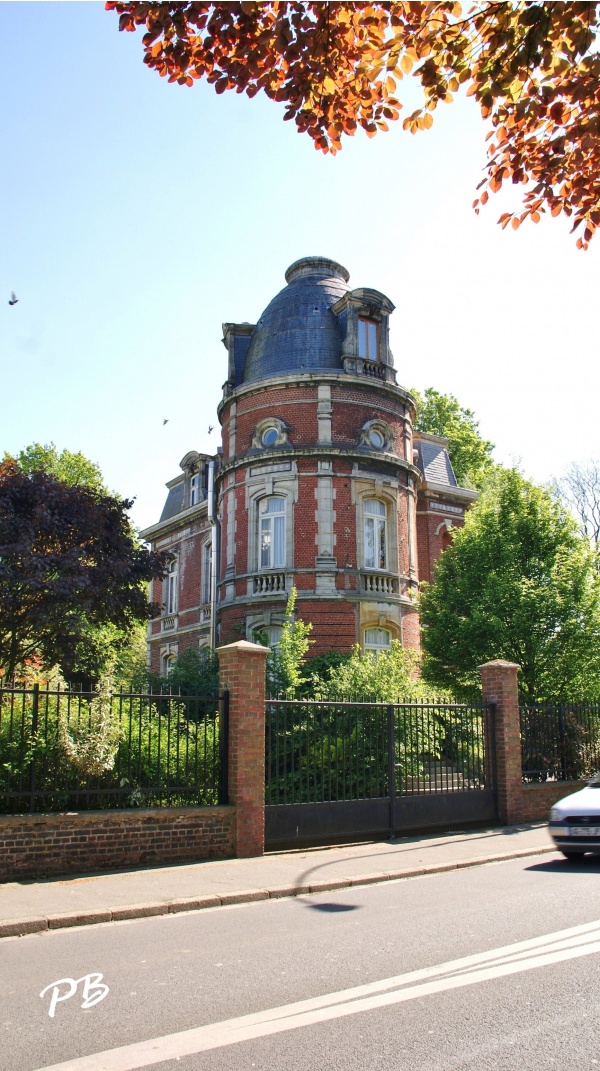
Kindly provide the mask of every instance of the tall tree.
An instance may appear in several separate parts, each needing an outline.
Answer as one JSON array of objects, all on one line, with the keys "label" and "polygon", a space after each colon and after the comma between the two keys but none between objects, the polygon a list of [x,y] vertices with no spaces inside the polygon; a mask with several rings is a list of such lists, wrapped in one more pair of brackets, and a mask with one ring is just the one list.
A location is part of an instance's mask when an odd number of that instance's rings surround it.
[{"label": "tall tree", "polygon": [[131,503],[87,487],[69,486],[44,472],[24,473],[12,459],[0,463],[0,665],[9,679],[30,656],[38,654],[47,666],[60,665],[68,679],[77,668],[73,664],[79,644],[84,646],[89,629],[111,625],[120,630],[127,631],[133,623],[154,615],[159,609],[147,602],[145,583],[164,574],[165,557],[139,546],[133,534],[127,513]]},{"label": "tall tree", "polygon": [[261,90],[285,106],[285,119],[294,119],[299,131],[308,133],[319,150],[335,153],[342,147],[342,134],[351,135],[360,127],[371,137],[400,116],[401,81],[408,75],[420,82],[424,103],[404,120],[403,127],[413,133],[431,127],[438,103],[453,101],[461,87],[474,97],[489,128],[487,170],[474,206],[477,212],[506,181],[524,186],[522,213],[502,213],[499,223],[517,228],[526,217],[537,223],[544,212],[572,216],[574,229],[584,224],[577,245],[586,248],[600,221],[600,55],[596,46],[600,9],[598,2],[481,1],[468,6],[449,0],[429,2],[330,3],[314,2],[123,2],[108,0],[106,8],[120,13],[119,29],[130,31],[143,24],[144,62],[170,81],[189,86],[205,76],[219,94],[230,88],[253,96]]},{"label": "tall tree", "polygon": [[431,683],[449,689],[473,687],[478,682],[477,666],[489,660],[502,657],[521,665],[520,686],[527,700],[562,700],[579,696],[600,696],[600,579],[595,569],[595,557],[588,540],[580,536],[574,520],[551,494],[524,479],[516,469],[498,469],[466,518],[464,528],[455,530],[452,544],[439,559],[431,585],[424,585],[420,605],[425,655],[424,674]]},{"label": "tall tree", "polygon": [[[63,663],[63,671],[70,684],[92,688],[102,675],[109,675],[114,685],[125,688],[132,686],[142,690],[147,684],[144,625],[139,622],[132,627],[121,628],[112,623],[88,626]],[[28,476],[38,473],[44,473],[69,486],[86,487],[101,494],[109,494],[99,466],[79,451],[74,452],[64,448],[60,451],[53,442],[42,444],[35,442],[21,449],[14,459],[20,470]],[[5,453],[4,461],[13,460],[10,454]],[[51,669],[47,665],[45,673]],[[135,539],[133,527],[131,533]]]},{"label": "tall tree", "polygon": [[5,452],[4,461],[14,460],[21,471],[29,476],[40,471],[70,486],[83,486],[102,493],[107,492],[99,466],[80,452],[74,452],[64,449],[59,453],[55,443],[44,444],[34,443],[22,449],[14,458]]},{"label": "tall tree", "polygon": [[590,539],[596,550],[600,552],[600,462],[592,460],[584,464],[572,463],[564,477],[554,481],[553,485],[557,493],[561,495],[577,519],[582,533]]},{"label": "tall tree", "polygon": [[445,436],[448,440],[449,455],[459,484],[480,489],[488,475],[493,471],[494,465],[492,459],[493,443],[482,438],[479,429],[479,424],[471,410],[462,407],[453,394],[444,395],[431,388],[427,388],[422,394],[411,388],[411,392],[417,401],[417,415],[414,430]]}]

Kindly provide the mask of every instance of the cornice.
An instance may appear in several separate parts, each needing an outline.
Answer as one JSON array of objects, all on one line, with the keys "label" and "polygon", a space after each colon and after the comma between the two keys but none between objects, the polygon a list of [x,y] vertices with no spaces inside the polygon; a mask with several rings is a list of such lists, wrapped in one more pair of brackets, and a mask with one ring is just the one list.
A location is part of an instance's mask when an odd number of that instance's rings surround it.
[{"label": "cornice", "polygon": [[182,521],[190,521],[201,518],[207,511],[207,502],[205,498],[201,503],[188,508],[163,521],[160,521],[141,531],[139,536],[147,541],[153,540],[167,534],[172,529],[179,528]]},{"label": "cornice", "polygon": [[223,397],[217,408],[217,414],[220,421],[223,410],[232,402],[246,396],[264,393],[272,388],[277,389],[293,386],[309,387],[324,384],[335,384],[347,387],[362,387],[379,393],[383,393],[403,402],[412,410],[411,420],[414,421],[416,414],[416,401],[409,391],[398,385],[375,380],[365,376],[340,371],[334,372],[304,373],[270,377],[236,387]]},{"label": "cornice", "polygon": [[473,502],[477,500],[479,496],[479,492],[471,489],[428,481],[426,482],[422,480],[419,490],[428,498],[434,497],[455,498],[463,502]]},{"label": "cornice", "polygon": [[281,448],[274,450],[263,450],[259,452],[239,455],[228,461],[223,462],[219,470],[215,475],[215,486],[219,486],[228,474],[240,468],[272,464],[284,461],[296,461],[301,458],[312,457],[327,459],[339,457],[367,464],[381,463],[408,473],[417,481],[421,481],[420,471],[412,464],[399,456],[381,452],[368,452],[357,447],[345,447],[328,444],[290,448]]}]

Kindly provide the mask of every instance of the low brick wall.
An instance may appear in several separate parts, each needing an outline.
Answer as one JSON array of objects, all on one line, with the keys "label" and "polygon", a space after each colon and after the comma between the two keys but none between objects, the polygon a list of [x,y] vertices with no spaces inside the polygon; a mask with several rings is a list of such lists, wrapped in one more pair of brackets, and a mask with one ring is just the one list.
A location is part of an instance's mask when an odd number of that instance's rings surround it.
[{"label": "low brick wall", "polygon": [[193,807],[0,816],[0,880],[4,881],[143,865],[162,865],[235,857],[235,808],[231,806],[209,807]]},{"label": "low brick wall", "polygon": [[526,784],[522,785],[521,801],[518,821],[523,823],[548,820],[550,808],[554,803],[572,793],[581,790],[585,785],[586,781],[551,781],[537,784]]}]

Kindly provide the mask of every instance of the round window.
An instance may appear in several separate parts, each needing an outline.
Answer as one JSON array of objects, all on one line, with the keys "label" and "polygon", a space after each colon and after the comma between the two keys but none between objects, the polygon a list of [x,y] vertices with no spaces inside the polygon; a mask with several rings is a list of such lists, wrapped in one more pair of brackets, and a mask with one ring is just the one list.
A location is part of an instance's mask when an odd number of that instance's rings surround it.
[{"label": "round window", "polygon": [[380,431],[375,429],[371,429],[368,434],[369,441],[371,445],[376,449],[382,449],[385,443],[384,438]]},{"label": "round window", "polygon": [[278,430],[274,427],[268,427],[263,433],[261,437],[262,444],[267,447],[274,446],[278,438]]}]

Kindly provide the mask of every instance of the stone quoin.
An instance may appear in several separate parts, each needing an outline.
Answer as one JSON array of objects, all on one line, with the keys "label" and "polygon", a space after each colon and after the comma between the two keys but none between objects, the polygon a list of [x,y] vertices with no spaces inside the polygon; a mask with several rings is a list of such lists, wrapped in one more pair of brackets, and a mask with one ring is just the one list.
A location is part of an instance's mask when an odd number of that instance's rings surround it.
[{"label": "stone quoin", "polygon": [[[275,296],[255,324],[223,324],[223,342],[228,354],[227,376],[217,413],[223,441],[215,456],[189,451],[180,463],[180,474],[168,483],[168,497],[160,520],[142,533],[155,549],[172,553],[169,576],[153,585],[152,597],[163,611],[148,627],[151,669],[166,676],[174,659],[187,647],[206,648],[261,636],[277,644],[290,590],[297,587],[297,616],[313,623],[311,657],[331,649],[347,653],[356,642],[365,650],[385,650],[395,638],[407,647],[418,648],[420,632],[415,600],[420,580],[430,580],[433,565],[449,541],[449,529],[461,525],[477,493],[457,486],[445,438],[414,432],[415,400],[399,383],[389,343],[389,318],[395,307],[387,296],[371,288],[350,289],[347,269],[329,258],[314,256],[295,261],[285,273],[286,286]],[[414,377],[414,364],[407,354],[399,369],[401,378]]]}]

